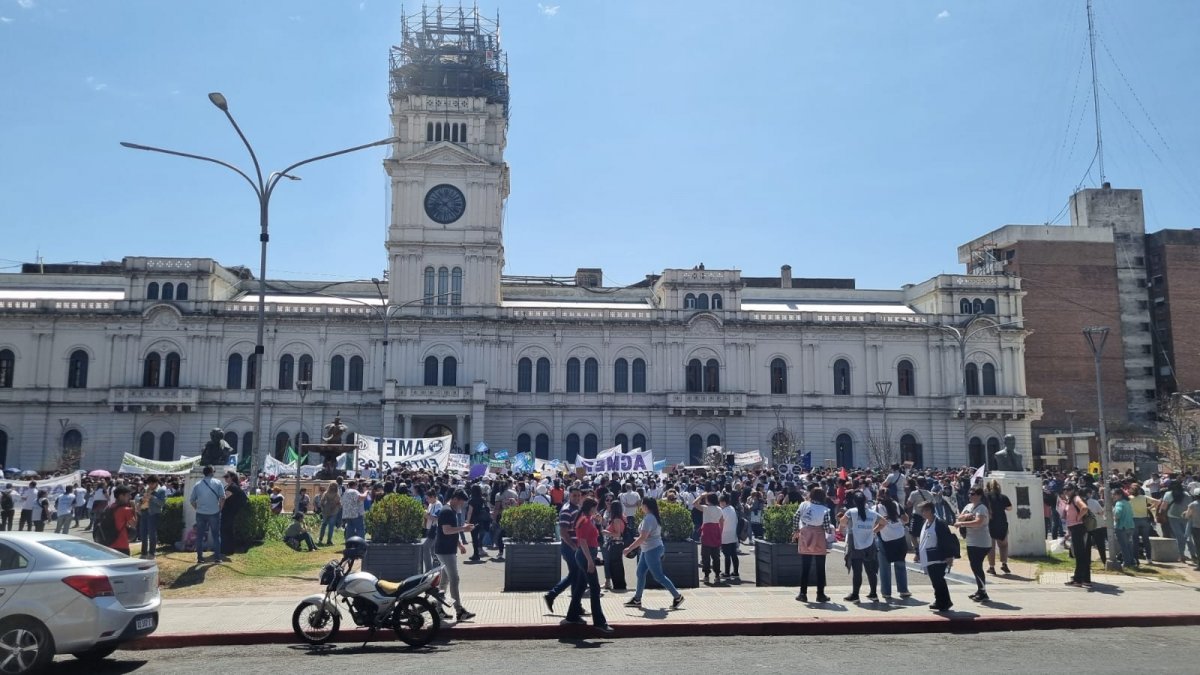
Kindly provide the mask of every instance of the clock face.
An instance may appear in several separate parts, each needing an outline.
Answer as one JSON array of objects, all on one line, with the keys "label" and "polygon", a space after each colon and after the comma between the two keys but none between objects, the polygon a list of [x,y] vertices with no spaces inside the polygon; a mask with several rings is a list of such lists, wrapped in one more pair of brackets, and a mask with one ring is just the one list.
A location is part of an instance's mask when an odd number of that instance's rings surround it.
[{"label": "clock face", "polygon": [[449,224],[458,220],[463,214],[465,210],[465,198],[462,192],[453,185],[445,184],[440,184],[429,190],[424,201],[424,207],[427,214],[432,220],[441,224]]}]

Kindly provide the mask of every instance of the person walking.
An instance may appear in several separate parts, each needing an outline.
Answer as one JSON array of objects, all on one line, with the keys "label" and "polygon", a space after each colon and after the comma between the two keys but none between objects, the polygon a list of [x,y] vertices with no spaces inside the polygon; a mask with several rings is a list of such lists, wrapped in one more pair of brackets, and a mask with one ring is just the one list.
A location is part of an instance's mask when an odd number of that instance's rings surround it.
[{"label": "person walking", "polygon": [[67,490],[59,495],[56,499],[55,507],[56,513],[56,525],[55,532],[59,534],[67,534],[70,527],[74,509],[75,496],[73,490]]},{"label": "person walking", "polygon": [[832,529],[831,511],[825,503],[826,499],[825,491],[818,486],[809,491],[807,500],[798,505],[793,520],[794,539],[798,542],[798,551],[801,561],[801,572],[800,591],[796,599],[801,602],[808,602],[807,592],[810,579],[815,570],[817,592],[816,603],[827,603],[831,599],[825,595],[826,575],[825,567],[828,539]]},{"label": "person walking", "polygon": [[905,559],[908,550],[907,529],[909,518],[901,510],[889,491],[883,489],[879,496],[879,500],[874,509],[883,519],[885,523],[877,536],[877,552],[881,590],[886,601],[892,599],[892,577],[894,571],[899,598],[907,598],[911,596],[908,588],[907,571]]},{"label": "person walking", "polygon": [[571,601],[565,618],[561,621],[561,625],[586,625],[586,621],[583,617],[582,597],[585,590],[589,592],[594,628],[603,633],[611,633],[615,630],[605,620],[601,604],[601,588],[596,565],[596,557],[599,547],[600,534],[594,520],[597,503],[595,499],[588,497],[583,500],[577,513],[574,529],[577,543],[576,552],[576,564],[579,570],[571,589]]},{"label": "person walking", "polygon": [[917,543],[918,561],[929,577],[936,598],[929,608],[935,612],[948,612],[953,605],[945,577],[954,559],[958,554],[957,543],[946,523],[936,517],[934,505],[928,502],[917,505],[917,511],[924,521]]},{"label": "person walking", "polygon": [[196,513],[195,525],[197,533],[196,546],[197,564],[204,562],[203,553],[207,536],[212,533],[213,562],[222,562],[221,512],[226,500],[225,486],[213,477],[213,466],[205,466],[203,470],[203,478],[195,484],[189,497],[189,501]]},{"label": "person walking", "polygon": [[673,599],[670,608],[677,609],[684,601],[684,597],[662,570],[662,559],[665,553],[658,503],[654,498],[644,497],[639,507],[643,517],[638,531],[638,535],[630,545],[623,551],[624,555],[628,555],[635,550],[640,550],[637,569],[637,581],[635,595],[624,605],[630,607],[641,607],[643,594],[646,584],[646,575],[652,575],[659,585],[669,592]]},{"label": "person walking", "polygon": [[1078,488],[1071,483],[1062,487],[1062,498],[1058,506],[1060,516],[1067,528],[1075,561],[1075,568],[1073,576],[1065,585],[1091,587],[1091,561],[1090,548],[1087,544],[1087,528],[1083,521],[1090,511],[1085,501],[1078,493]]},{"label": "person walking", "polygon": [[571,587],[578,574],[575,552],[577,545],[574,532],[575,520],[582,498],[582,493],[579,487],[571,485],[568,495],[568,500],[563,506],[559,513],[558,524],[558,531],[560,542],[560,555],[567,567],[567,574],[542,597],[547,607],[549,612],[553,613],[553,605],[556,598],[566,589]]},{"label": "person walking", "polygon": [[878,602],[877,587],[877,564],[878,556],[875,545],[875,536],[882,530],[886,523],[874,510],[867,508],[865,495],[859,490],[854,490],[846,495],[847,510],[839,522],[846,534],[846,546],[848,566],[852,571],[852,592],[843,599],[848,602],[858,602],[865,567],[870,591],[867,598],[873,602]]},{"label": "person walking", "polygon": [[624,508],[622,502],[614,499],[609,505],[607,516],[607,524],[604,534],[607,542],[603,558],[604,562],[607,587],[614,591],[627,591],[627,584],[624,565],[623,551],[626,544],[626,534],[629,529],[624,514]]},{"label": "person walking", "polygon": [[491,528],[492,520],[488,504],[485,498],[480,484],[471,485],[470,497],[467,503],[467,509],[466,522],[475,526],[471,531],[472,554],[468,561],[479,562],[482,557],[487,557],[484,547],[484,534]]},{"label": "person walking", "polygon": [[955,525],[966,530],[966,544],[969,564],[977,585],[977,592],[967,597],[977,602],[985,602],[990,599],[986,591],[986,577],[982,563],[992,549],[992,541],[988,528],[990,513],[985,502],[985,490],[980,487],[971,487],[968,493],[969,502],[961,511]]},{"label": "person walking", "polygon": [[476,615],[465,609],[461,601],[460,584],[460,575],[458,566],[457,553],[466,553],[466,546],[459,541],[460,533],[471,532],[475,526],[470,523],[459,526],[457,512],[462,509],[468,500],[467,492],[460,489],[454,491],[449,501],[448,508],[443,508],[439,511],[437,538],[435,545],[435,554],[444,571],[456,612],[456,620],[460,623],[471,619]]},{"label": "person walking", "polygon": [[[333,540],[341,510],[341,495],[337,481],[331,481],[318,499],[321,516],[321,522],[317,539],[318,545],[333,545]],[[431,529],[436,523],[430,523]]]},{"label": "person walking", "polygon": [[1001,570],[1005,575],[1012,573],[1007,564],[1009,547],[1007,542],[1009,527],[1007,512],[1012,510],[1013,505],[1008,496],[1004,495],[998,480],[992,479],[986,484],[985,493],[985,503],[988,509],[989,518],[988,523],[988,532],[993,544],[987,554],[989,574],[996,575],[995,562],[998,549],[1001,563]]},{"label": "person walking", "polygon": [[1113,526],[1120,552],[1121,566],[1125,568],[1138,568],[1136,555],[1134,551],[1134,536],[1136,529],[1129,498],[1122,489],[1116,488],[1111,491],[1110,499],[1113,499]]},{"label": "person walking", "polygon": [[438,534],[439,515],[443,507],[436,490],[431,489],[426,492],[426,506],[424,518],[424,525],[426,537],[422,547],[422,562],[426,572],[436,567],[436,554],[435,550]]}]

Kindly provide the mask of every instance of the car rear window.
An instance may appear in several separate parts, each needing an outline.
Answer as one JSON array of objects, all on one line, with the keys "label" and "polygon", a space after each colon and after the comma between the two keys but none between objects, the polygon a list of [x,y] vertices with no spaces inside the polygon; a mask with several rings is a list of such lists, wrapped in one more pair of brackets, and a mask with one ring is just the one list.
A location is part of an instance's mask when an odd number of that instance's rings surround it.
[{"label": "car rear window", "polygon": [[69,556],[81,561],[104,561],[122,559],[129,557],[121,553],[89,541],[78,539],[55,539],[53,540],[44,540],[38,543],[44,546],[62,554]]}]

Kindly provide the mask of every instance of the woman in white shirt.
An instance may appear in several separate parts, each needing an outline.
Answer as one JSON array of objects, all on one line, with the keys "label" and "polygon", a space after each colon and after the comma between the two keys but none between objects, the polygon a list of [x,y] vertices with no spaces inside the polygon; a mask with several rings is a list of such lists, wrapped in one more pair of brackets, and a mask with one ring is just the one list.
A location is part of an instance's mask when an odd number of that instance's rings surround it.
[{"label": "woman in white shirt", "polygon": [[840,524],[846,532],[847,557],[852,571],[853,591],[843,599],[848,602],[858,602],[862,580],[863,569],[866,568],[870,590],[867,598],[874,602],[878,602],[877,587],[877,554],[875,548],[875,535],[882,530],[886,523],[878,513],[866,507],[866,498],[861,491],[856,490],[847,497],[848,509],[841,519]]},{"label": "woman in white shirt", "polygon": [[907,552],[907,529],[908,517],[901,510],[888,491],[884,490],[879,493],[879,501],[873,509],[883,518],[885,523],[878,535],[877,545],[880,582],[884,598],[889,600],[892,596],[892,573],[894,569],[897,589],[901,598],[909,598],[911,594],[908,589],[907,572],[904,559]]},{"label": "woman in white shirt", "polygon": [[721,511],[721,550],[723,555],[725,572],[723,576],[728,579],[740,580],[739,557],[737,553],[738,535],[738,517],[737,512],[731,501],[731,496],[727,493],[722,493],[719,498],[719,504]]},{"label": "woman in white shirt", "polygon": [[808,500],[798,506],[793,520],[794,538],[798,543],[798,550],[801,560],[801,572],[800,591],[796,599],[801,602],[808,602],[807,590],[811,569],[816,566],[817,603],[827,603],[831,599],[824,593],[826,581],[825,559],[827,554],[827,534],[832,530],[831,511],[825,504],[826,498],[824,490],[815,486],[808,494]]}]

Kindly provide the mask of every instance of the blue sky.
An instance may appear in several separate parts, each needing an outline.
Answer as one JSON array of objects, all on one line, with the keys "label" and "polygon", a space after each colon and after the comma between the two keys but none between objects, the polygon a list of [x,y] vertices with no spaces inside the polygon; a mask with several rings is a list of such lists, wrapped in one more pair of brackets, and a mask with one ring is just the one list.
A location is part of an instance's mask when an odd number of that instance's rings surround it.
[{"label": "blue sky", "polygon": [[[511,72],[512,114],[507,153],[513,184],[505,221],[506,273],[568,275],[581,266],[603,266],[607,284],[629,284],[666,267],[736,267],[751,275],[773,275],[787,262],[798,276],[857,277],[860,287],[891,287],[958,270],[956,246],[1003,224],[1055,221],[1076,184],[1097,185],[1088,70],[1084,0],[982,2],[961,0],[728,2],[613,0],[481,3],[483,13],[500,12]],[[98,261],[130,255],[204,256],[257,268],[257,216],[252,194],[238,178],[214,166],[119,148],[121,139],[216,156],[249,165],[239,141],[205,93],[221,90],[269,170],[320,153],[387,137],[387,48],[399,40],[400,3],[377,0],[209,0],[205,2],[0,0],[0,229],[0,268],[35,259]],[[1197,117],[1200,2],[1096,0],[1107,175],[1115,186],[1145,189],[1149,229],[1200,226],[1200,130]],[[283,185],[273,200],[270,275],[297,278],[377,277],[385,263],[386,181],[378,149],[305,167],[302,182]]]}]

